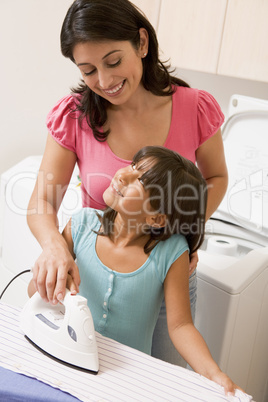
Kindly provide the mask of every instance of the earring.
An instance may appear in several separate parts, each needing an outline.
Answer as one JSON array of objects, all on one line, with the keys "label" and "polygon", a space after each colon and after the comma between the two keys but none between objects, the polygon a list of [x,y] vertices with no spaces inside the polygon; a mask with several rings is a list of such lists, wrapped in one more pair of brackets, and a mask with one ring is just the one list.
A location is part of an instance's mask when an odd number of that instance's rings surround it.
[{"label": "earring", "polygon": [[147,53],[144,53],[143,56],[146,57]]}]

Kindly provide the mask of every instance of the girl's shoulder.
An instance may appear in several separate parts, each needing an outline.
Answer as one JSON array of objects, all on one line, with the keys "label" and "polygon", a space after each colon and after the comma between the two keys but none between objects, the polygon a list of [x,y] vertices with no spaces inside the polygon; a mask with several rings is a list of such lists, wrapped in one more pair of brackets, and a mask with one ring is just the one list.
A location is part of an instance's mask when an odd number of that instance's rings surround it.
[{"label": "girl's shoulder", "polygon": [[164,281],[168,271],[171,266],[185,251],[189,251],[189,247],[186,239],[183,235],[179,234],[175,234],[166,240],[159,242],[155,248],[155,252],[153,257],[157,263],[156,262],[156,267],[158,271],[158,275],[162,284]]},{"label": "girl's shoulder", "polygon": [[73,240],[77,240],[82,237],[87,236],[90,232],[94,231],[98,231],[100,224],[99,216],[103,215],[103,211],[98,210],[91,208],[83,208],[80,210],[72,216],[72,232]]},{"label": "girl's shoulder", "polygon": [[166,240],[158,242],[158,252],[166,254],[175,255],[175,256],[179,253],[183,252],[188,249],[189,249],[187,241],[185,237],[181,234],[174,234]]}]

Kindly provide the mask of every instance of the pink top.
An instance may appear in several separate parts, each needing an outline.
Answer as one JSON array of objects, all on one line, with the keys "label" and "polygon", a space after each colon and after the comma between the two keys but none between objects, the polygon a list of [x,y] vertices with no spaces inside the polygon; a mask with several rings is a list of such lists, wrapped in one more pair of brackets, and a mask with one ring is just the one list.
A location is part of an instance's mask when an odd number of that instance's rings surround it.
[{"label": "pink top", "polygon": [[[95,139],[91,130],[84,119],[81,128],[78,121],[79,112],[71,112],[70,109],[75,109],[74,100],[72,95],[68,95],[61,99],[48,114],[47,121],[47,126],[54,139],[62,146],[74,152],[77,156],[77,161],[82,182],[82,203],[84,207],[90,207],[98,209],[105,209],[105,204],[102,197],[103,192],[109,185],[111,180],[118,169],[128,165],[132,162],[118,157],[112,152],[107,142],[100,142]],[[164,146],[177,152],[195,163],[195,153],[199,146],[219,130],[224,120],[224,116],[218,104],[212,95],[204,91],[192,88],[178,87],[172,98],[172,118],[169,132],[166,140]]]}]

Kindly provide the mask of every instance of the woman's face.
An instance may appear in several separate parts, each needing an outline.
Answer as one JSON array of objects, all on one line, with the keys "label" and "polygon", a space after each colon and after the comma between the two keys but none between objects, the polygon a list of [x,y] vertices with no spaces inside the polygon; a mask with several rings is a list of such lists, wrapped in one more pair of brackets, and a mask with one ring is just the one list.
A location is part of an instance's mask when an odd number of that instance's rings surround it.
[{"label": "woman's face", "polygon": [[142,58],[145,51],[142,45],[140,49],[136,50],[129,41],[108,41],[104,42],[90,42],[80,43],[75,46],[73,53],[76,65],[79,67],[85,84],[93,91],[97,94],[106,99],[111,103],[115,105],[120,105],[128,101],[132,96],[140,85],[143,72]]}]

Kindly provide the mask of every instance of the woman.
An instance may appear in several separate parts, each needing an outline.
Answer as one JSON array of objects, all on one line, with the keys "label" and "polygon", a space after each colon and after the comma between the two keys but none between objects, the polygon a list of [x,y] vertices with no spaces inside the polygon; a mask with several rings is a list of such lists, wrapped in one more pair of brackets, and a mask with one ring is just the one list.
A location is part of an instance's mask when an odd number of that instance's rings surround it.
[{"label": "woman", "polygon": [[[145,17],[127,0],[75,0],[67,13],[61,30],[61,47],[63,55],[73,61],[81,71],[83,82],[72,93],[59,101],[48,115],[47,124],[49,131],[47,142],[36,185],[29,204],[28,221],[30,228],[44,250],[35,264],[33,276],[36,287],[43,298],[55,303],[63,297],[68,272],[72,277],[78,289],[80,279],[76,264],[57,228],[57,213],[76,161],[80,170],[83,206],[104,209],[105,204],[101,196],[117,169],[128,165],[137,151],[147,145],[163,145],[178,152],[197,164],[208,185],[207,219],[216,209],[226,191],[227,174],[220,128],[223,122],[223,114],[213,97],[208,93],[189,88],[187,84],[171,75],[158,58],[158,44],[154,29]],[[157,334],[161,348],[153,346],[153,355],[172,362],[164,347],[163,334]],[[191,256],[190,273],[190,287],[195,289],[197,254]],[[165,316],[160,326],[160,332],[166,322]],[[194,289],[191,304],[195,303]],[[175,356],[172,350],[168,347],[171,356]]]}]

